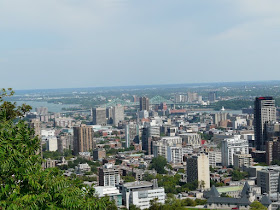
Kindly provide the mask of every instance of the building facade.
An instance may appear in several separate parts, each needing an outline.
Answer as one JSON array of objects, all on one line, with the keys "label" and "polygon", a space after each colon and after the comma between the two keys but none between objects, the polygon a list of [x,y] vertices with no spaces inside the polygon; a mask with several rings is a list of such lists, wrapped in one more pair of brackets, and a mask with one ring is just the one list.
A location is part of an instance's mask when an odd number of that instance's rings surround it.
[{"label": "building facade", "polygon": [[140,107],[140,111],[147,110],[145,111],[149,111],[149,98],[145,97],[140,97],[139,100]]},{"label": "building facade", "polygon": [[199,188],[204,189],[209,189],[210,187],[210,177],[209,164],[209,160],[207,155],[203,153],[200,154],[191,156],[187,158],[187,166],[186,170],[187,178],[187,182],[189,182],[198,181],[199,185]]},{"label": "building facade", "polygon": [[234,164],[233,161],[233,154],[240,152],[241,153],[245,154],[249,154],[249,148],[248,141],[240,138],[242,136],[238,135],[236,135],[231,138],[225,139],[222,142],[221,150],[222,156],[222,165],[225,166],[229,166]]},{"label": "building facade", "polygon": [[121,169],[117,166],[113,165],[109,163],[106,164],[99,168],[99,186],[115,186],[119,184],[120,183],[120,179]]},{"label": "building facade", "polygon": [[106,108],[94,108],[93,111],[93,124],[96,125],[105,125],[107,124],[106,113]]},{"label": "building facade", "polygon": [[141,181],[131,182],[123,184],[122,183],[119,187],[123,197],[123,202],[127,209],[129,209],[130,204],[132,204],[141,209],[148,209],[150,206],[150,201],[156,199],[158,203],[162,203],[162,205],[165,201],[165,192],[163,187],[158,187],[156,179],[152,181],[154,182]]},{"label": "building facade", "polygon": [[74,139],[74,154],[78,156],[79,152],[88,152],[93,149],[94,149],[95,145],[93,138],[94,137],[93,132],[94,134],[92,126],[83,125],[83,124],[78,127],[73,127]]},{"label": "building facade", "polygon": [[276,113],[275,100],[271,97],[256,97],[254,105],[254,123],[255,141],[256,145],[255,146],[257,150],[261,150],[264,151],[265,149],[265,143],[268,139],[265,139],[265,124],[272,121],[276,121]]}]

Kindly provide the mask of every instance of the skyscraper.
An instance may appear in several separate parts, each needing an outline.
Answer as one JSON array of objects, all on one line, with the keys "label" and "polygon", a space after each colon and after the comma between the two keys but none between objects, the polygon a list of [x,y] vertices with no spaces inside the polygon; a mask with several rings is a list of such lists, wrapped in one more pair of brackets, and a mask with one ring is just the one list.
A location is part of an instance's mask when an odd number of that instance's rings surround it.
[{"label": "skyscraper", "polygon": [[78,127],[73,127],[74,137],[74,154],[76,155],[80,153],[78,152],[88,152],[93,149],[94,149],[95,144],[94,146],[93,133],[94,133],[93,130],[91,126],[82,125]]},{"label": "skyscraper", "polygon": [[187,171],[186,169],[187,177],[187,182],[190,183],[188,182],[198,181],[199,187],[200,188],[205,189],[209,189],[210,187],[210,177],[209,164],[209,160],[207,155],[203,153],[200,154],[196,155],[195,155],[191,157],[187,158]]},{"label": "skyscraper", "polygon": [[215,101],[217,97],[217,92],[215,91],[210,92],[208,94],[208,98],[210,102],[215,102]]},{"label": "skyscraper", "polygon": [[94,108],[93,111],[93,124],[96,125],[105,125],[107,124],[106,115],[106,108]]},{"label": "skyscraper", "polygon": [[144,127],[142,133],[142,149],[145,150],[145,154],[150,155],[153,153],[152,148],[152,138],[160,138],[160,127],[158,126],[147,126],[149,127]]},{"label": "skyscraper", "polygon": [[149,111],[149,98],[145,97],[140,97],[139,101],[140,105],[140,111],[145,110]]},{"label": "skyscraper", "polygon": [[130,127],[131,126],[127,125],[125,127],[125,148],[129,148],[130,146],[130,134],[129,136],[130,132]]},{"label": "skyscraper", "polygon": [[265,124],[272,121],[276,121],[276,113],[275,100],[271,97],[256,97],[255,101],[254,114],[254,122],[255,142],[255,146],[257,150],[265,150],[265,144],[267,140],[266,138],[265,140]]},{"label": "skyscraper", "polygon": [[114,106],[113,109],[113,123],[115,126],[118,125],[119,122],[124,120],[124,107],[121,105],[116,105],[118,106]]}]

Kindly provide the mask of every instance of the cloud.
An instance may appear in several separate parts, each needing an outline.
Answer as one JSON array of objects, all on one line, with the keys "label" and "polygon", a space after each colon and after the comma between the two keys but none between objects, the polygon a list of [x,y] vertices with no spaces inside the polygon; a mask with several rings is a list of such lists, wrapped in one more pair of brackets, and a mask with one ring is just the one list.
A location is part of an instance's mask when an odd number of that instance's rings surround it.
[{"label": "cloud", "polygon": [[55,30],[63,33],[67,33],[71,31],[86,30],[95,27],[102,26],[106,21],[114,16],[121,9],[121,5],[124,4],[124,1],[102,0],[85,0],[81,1],[69,0],[50,0],[46,1],[28,0],[24,1],[18,0],[2,0],[0,8],[0,17],[2,21],[0,23],[0,30],[3,28],[15,29],[14,27],[21,29],[26,29],[35,28],[45,30]]},{"label": "cloud", "polygon": [[238,20],[236,24],[229,25],[229,27],[223,31],[217,34],[213,38],[214,40],[229,41],[238,41],[259,40],[263,39],[264,40],[280,35],[278,28],[280,28],[280,1],[274,0],[269,0],[265,1],[259,0],[237,0],[232,3],[232,15]]}]

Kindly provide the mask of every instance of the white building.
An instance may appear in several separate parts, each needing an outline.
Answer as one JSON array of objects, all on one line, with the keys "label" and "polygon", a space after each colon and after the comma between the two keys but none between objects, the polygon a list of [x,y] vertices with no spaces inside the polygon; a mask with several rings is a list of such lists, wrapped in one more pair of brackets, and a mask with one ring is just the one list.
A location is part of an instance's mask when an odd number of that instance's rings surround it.
[{"label": "white building", "polygon": [[182,147],[175,147],[171,146],[173,147],[167,147],[167,161],[170,163],[182,163],[183,161]]},{"label": "white building", "polygon": [[89,163],[86,163],[82,164],[77,164],[79,165],[75,167],[76,172],[79,174],[87,172],[90,172],[91,171],[91,167],[87,164]]},{"label": "white building", "polygon": [[222,160],[222,158],[221,151],[209,151],[208,154],[209,162],[209,166],[213,167],[211,168],[216,168],[217,166],[221,166]]},{"label": "white building", "polygon": [[118,106],[114,106],[113,109],[113,123],[114,125],[118,125],[119,122],[124,120],[124,107],[120,105],[116,105]]},{"label": "white building", "polygon": [[141,209],[146,209],[150,207],[150,201],[156,199],[158,200],[156,201],[163,204],[165,201],[165,192],[163,187],[158,187],[157,185],[157,181],[153,179],[153,182],[141,181],[131,182],[120,185],[120,192],[122,192],[123,200],[125,201],[125,205],[127,209],[129,209],[129,205],[132,204]]},{"label": "white building", "polygon": [[41,137],[44,141],[45,140],[49,137],[54,137],[55,135],[55,130],[41,130]]},{"label": "white building", "polygon": [[182,138],[177,136],[171,136],[169,137],[162,137],[160,140],[156,141],[153,142],[153,151],[154,157],[162,156],[166,158],[169,162],[176,163],[181,163],[183,159],[178,156],[182,156]]},{"label": "white building", "polygon": [[72,125],[73,119],[71,118],[65,117],[61,117],[59,118],[55,118],[55,125],[61,127],[71,127]]},{"label": "white building", "polygon": [[222,165],[225,166],[233,165],[234,164],[233,159],[233,154],[240,153],[245,154],[249,154],[249,148],[248,141],[240,138],[240,135],[236,135],[231,138],[225,139],[222,142],[221,150],[222,154]]},{"label": "white building", "polygon": [[57,138],[55,137],[48,137],[46,143],[46,147],[47,145],[46,149],[49,151],[57,151],[58,147],[58,145]]},{"label": "white building", "polygon": [[99,168],[99,186],[116,186],[120,181],[120,177],[121,171],[119,167],[120,166],[116,166],[108,163]]},{"label": "white building", "polygon": [[247,120],[245,119],[239,118],[241,117],[235,117],[237,118],[233,121],[232,122],[232,126],[234,130],[235,128],[235,130],[240,128],[241,127],[247,126]]},{"label": "white building", "polygon": [[182,134],[179,134],[179,135],[182,139],[183,140],[183,144],[196,146],[201,145],[201,136],[197,133],[186,133]]},{"label": "white building", "polygon": [[120,207],[122,204],[122,195],[117,188],[118,187],[110,186],[96,186],[98,187],[94,187],[96,193],[99,197],[103,197],[108,196],[110,199],[115,201],[117,207]]}]

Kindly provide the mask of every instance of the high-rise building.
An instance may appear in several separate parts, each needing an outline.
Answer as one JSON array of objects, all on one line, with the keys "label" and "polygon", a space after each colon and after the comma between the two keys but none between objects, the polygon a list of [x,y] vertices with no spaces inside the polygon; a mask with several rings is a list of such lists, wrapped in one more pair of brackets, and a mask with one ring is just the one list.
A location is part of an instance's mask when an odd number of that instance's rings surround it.
[{"label": "high-rise building", "polygon": [[267,141],[266,144],[266,162],[269,166],[273,160],[279,160],[280,158],[280,142],[278,141]]},{"label": "high-rise building", "polygon": [[120,180],[121,168],[120,170],[119,166],[116,166],[109,163],[106,164],[99,168],[99,186],[116,186],[118,183],[119,185]]},{"label": "high-rise building", "polygon": [[149,117],[149,112],[146,110],[141,110],[143,111],[139,111],[138,114],[139,119],[145,119]]},{"label": "high-rise building", "polygon": [[235,136],[231,138],[225,139],[222,142],[221,148],[222,158],[222,165],[225,166],[233,165],[234,164],[233,159],[233,155],[239,152],[245,154],[249,154],[249,149],[248,140],[241,139],[241,136],[239,135],[235,135]]},{"label": "high-rise building", "polygon": [[58,147],[58,145],[57,138],[55,137],[49,137],[46,142],[47,150],[50,151],[57,151]]},{"label": "high-rise building", "polygon": [[124,120],[124,107],[120,105],[116,105],[118,106],[114,106],[113,109],[113,125],[116,125],[114,126],[118,125],[118,123]]},{"label": "high-rise building", "polygon": [[147,126],[149,127],[144,127],[142,133],[142,149],[146,151],[146,153],[144,154],[151,155],[152,153],[152,139],[153,137],[158,138],[160,138],[160,127],[158,126]]},{"label": "high-rise building", "polygon": [[106,114],[107,122],[108,124],[112,124],[113,122],[113,107],[107,107],[106,110]]},{"label": "high-rise building", "polygon": [[233,162],[234,168],[244,170],[245,167],[247,167],[247,168],[251,166],[252,166],[253,161],[252,156],[251,154],[243,154],[239,153],[237,154],[233,154]]},{"label": "high-rise building", "polygon": [[93,150],[93,160],[97,161],[97,160],[101,161],[106,158],[106,151],[105,149],[97,148]]},{"label": "high-rise building", "polygon": [[73,135],[70,133],[61,133],[58,137],[58,151],[62,154],[65,149],[68,150],[72,150],[73,148]]},{"label": "high-rise building", "polygon": [[34,110],[36,111],[38,115],[47,115],[48,113],[48,108],[46,107],[38,107]]},{"label": "high-rise building", "polygon": [[255,146],[257,150],[265,150],[265,143],[268,139],[265,139],[265,124],[271,121],[276,121],[276,113],[275,100],[271,97],[256,97],[255,101],[254,112],[254,123],[255,141],[256,145]]},{"label": "high-rise building", "polygon": [[95,146],[93,138],[94,137],[93,132],[94,134],[93,129],[91,126],[87,126],[83,124],[81,126],[77,127],[73,127],[74,135],[74,154],[78,156],[79,152],[88,152],[93,149],[94,149]]},{"label": "high-rise building", "polygon": [[129,129],[130,131],[130,127],[131,126],[127,125],[125,127],[125,148],[129,148],[130,146],[130,142],[131,144],[130,139],[130,133]]},{"label": "high-rise building", "polygon": [[177,103],[185,103],[187,100],[187,96],[185,95],[176,94],[174,98],[176,99],[174,100],[176,104]]},{"label": "high-rise building", "polygon": [[149,98],[145,97],[140,97],[139,99],[140,107],[140,111],[145,110],[149,111]]},{"label": "high-rise building", "polygon": [[209,164],[209,160],[207,155],[203,153],[196,155],[187,158],[187,171],[186,169],[187,177],[187,182],[190,183],[188,182],[198,181],[199,187],[199,188],[204,189],[209,189],[210,187],[210,175]]},{"label": "high-rise building", "polygon": [[188,92],[187,95],[187,102],[191,103],[198,100],[198,94],[196,93]]},{"label": "high-rise building", "polygon": [[33,129],[34,129],[35,135],[36,137],[37,135],[40,139],[41,135],[41,124],[39,120],[37,119],[31,119],[31,121],[29,123],[29,127]]},{"label": "high-rise building", "polygon": [[213,167],[211,168],[216,168],[217,166],[221,166],[222,158],[221,151],[217,150],[213,151],[209,151],[208,154],[209,162],[209,166]]},{"label": "high-rise building", "polygon": [[208,94],[208,98],[210,102],[215,102],[217,97],[217,92],[215,91],[210,92]]},{"label": "high-rise building", "polygon": [[260,188],[261,186],[261,193],[267,193],[269,194],[274,193],[278,193],[279,191],[279,171],[277,170],[273,170],[266,169],[258,171],[257,172],[257,184]]},{"label": "high-rise building", "polygon": [[107,124],[106,113],[106,108],[94,108],[93,111],[93,124],[96,125],[105,125]]},{"label": "high-rise building", "polygon": [[220,112],[220,113],[211,114],[211,115],[213,119],[213,123],[219,126],[221,124],[219,123],[225,121],[229,118],[226,117],[228,117],[228,113],[224,112]]},{"label": "high-rise building", "polygon": [[175,163],[182,163],[183,158],[182,151],[182,138],[177,136],[170,136],[166,137],[161,137],[161,139],[157,141],[153,141],[152,146],[153,144],[153,151],[154,157],[162,156],[166,158],[168,162]]}]

